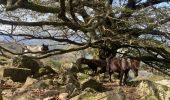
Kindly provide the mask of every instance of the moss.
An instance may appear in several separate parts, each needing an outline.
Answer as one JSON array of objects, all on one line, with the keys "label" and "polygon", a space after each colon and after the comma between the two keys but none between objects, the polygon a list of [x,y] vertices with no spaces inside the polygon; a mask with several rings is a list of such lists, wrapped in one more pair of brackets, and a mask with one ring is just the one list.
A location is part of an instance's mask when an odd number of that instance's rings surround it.
[{"label": "moss", "polygon": [[89,78],[89,75],[81,73],[76,74],[78,75],[78,78],[81,83],[82,81]]},{"label": "moss", "polygon": [[153,95],[148,95],[143,98],[141,99],[144,100],[159,100]]}]

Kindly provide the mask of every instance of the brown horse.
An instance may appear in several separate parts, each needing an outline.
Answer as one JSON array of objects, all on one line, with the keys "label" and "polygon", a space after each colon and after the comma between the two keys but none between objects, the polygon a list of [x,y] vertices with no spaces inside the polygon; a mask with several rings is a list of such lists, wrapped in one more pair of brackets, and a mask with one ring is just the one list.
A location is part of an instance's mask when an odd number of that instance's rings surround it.
[{"label": "brown horse", "polygon": [[105,70],[107,65],[106,61],[104,60],[90,59],[82,58],[80,58],[76,60],[76,62],[78,65],[83,64],[89,65],[87,66],[92,69],[93,73],[97,74],[95,73],[97,73],[97,68],[99,68],[99,67],[103,70]]},{"label": "brown horse", "polygon": [[[126,58],[120,58],[110,57],[106,59],[107,63],[107,70],[109,71],[110,79],[111,82],[111,76],[113,72],[115,72],[119,73],[120,82],[119,83],[120,85],[124,85],[126,82],[128,75],[129,70],[132,69],[133,73],[134,71],[135,76],[138,76],[138,68],[140,64],[140,61],[134,59]],[[123,78],[124,76],[124,80]]]}]

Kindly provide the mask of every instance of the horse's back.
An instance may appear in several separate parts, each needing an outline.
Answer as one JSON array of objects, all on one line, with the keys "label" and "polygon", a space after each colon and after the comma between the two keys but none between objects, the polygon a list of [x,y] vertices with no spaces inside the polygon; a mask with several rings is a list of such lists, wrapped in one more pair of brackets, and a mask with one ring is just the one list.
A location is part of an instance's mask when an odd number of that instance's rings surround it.
[{"label": "horse's back", "polygon": [[109,63],[109,66],[112,71],[117,71],[121,69],[121,58],[114,57],[110,59],[108,63]]}]

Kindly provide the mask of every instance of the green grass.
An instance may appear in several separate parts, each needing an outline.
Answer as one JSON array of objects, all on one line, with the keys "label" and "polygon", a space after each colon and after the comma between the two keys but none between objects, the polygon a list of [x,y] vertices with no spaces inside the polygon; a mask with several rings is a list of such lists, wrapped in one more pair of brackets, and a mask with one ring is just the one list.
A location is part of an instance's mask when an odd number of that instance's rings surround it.
[{"label": "green grass", "polygon": [[50,58],[45,58],[47,59],[43,59],[42,61],[44,65],[45,66],[49,66],[56,70],[57,71],[59,71],[61,66],[61,64],[59,60],[58,59]]}]

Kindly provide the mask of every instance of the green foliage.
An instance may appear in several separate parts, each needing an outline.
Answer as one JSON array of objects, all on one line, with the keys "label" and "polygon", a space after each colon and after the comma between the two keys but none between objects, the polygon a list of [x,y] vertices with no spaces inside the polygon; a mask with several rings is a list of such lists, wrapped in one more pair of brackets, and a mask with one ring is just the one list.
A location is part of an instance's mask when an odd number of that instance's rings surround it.
[{"label": "green foliage", "polygon": [[58,71],[60,70],[61,63],[60,62],[60,61],[54,58],[46,58],[48,59],[44,59],[43,62],[45,66],[49,66],[53,68]]}]

